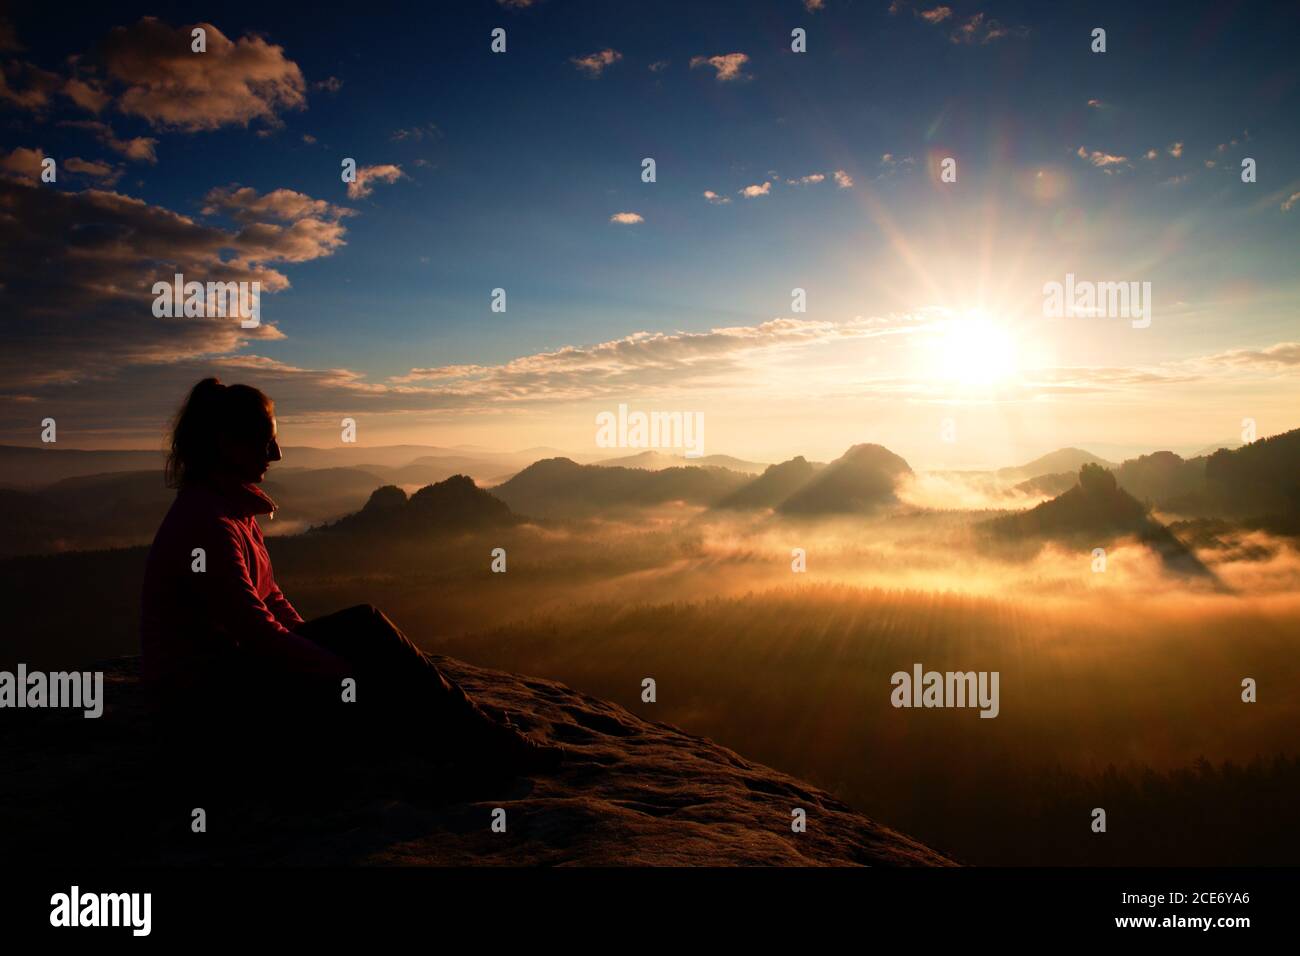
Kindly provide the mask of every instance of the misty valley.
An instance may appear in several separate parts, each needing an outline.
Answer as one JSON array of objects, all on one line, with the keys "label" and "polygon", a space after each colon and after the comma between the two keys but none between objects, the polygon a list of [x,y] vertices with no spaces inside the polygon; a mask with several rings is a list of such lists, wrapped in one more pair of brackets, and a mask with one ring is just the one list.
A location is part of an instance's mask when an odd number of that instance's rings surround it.
[{"label": "misty valley", "polygon": [[[1300,704],[1284,689],[1300,678],[1300,559],[1294,506],[1300,431],[1196,459],[1152,455],[1116,464],[1070,448],[1000,472],[918,472],[881,445],[858,445],[830,463],[797,458],[770,466],[716,455],[690,463],[654,452],[584,464],[563,456],[482,456],[438,449],[290,450],[264,485],[284,508],[266,527],[278,579],[308,618],[366,601],[380,606],[424,649],[484,666],[546,677],[718,742],[810,782],[961,861],[980,863],[1156,863],[1285,859],[1297,849],[1286,811],[1300,791],[1295,730]],[[167,500],[155,474],[127,456],[99,462],[122,470],[68,476],[59,451],[38,459],[49,480],[0,495],[27,552],[2,559],[5,596],[25,624],[6,635],[7,658],[52,670],[137,651],[138,592],[145,543]],[[1087,824],[1093,807],[1107,808],[1108,832],[1096,835]],[[1256,703],[1241,697],[1246,678],[1259,682]],[[652,703],[640,693],[647,677],[657,686]]]}]

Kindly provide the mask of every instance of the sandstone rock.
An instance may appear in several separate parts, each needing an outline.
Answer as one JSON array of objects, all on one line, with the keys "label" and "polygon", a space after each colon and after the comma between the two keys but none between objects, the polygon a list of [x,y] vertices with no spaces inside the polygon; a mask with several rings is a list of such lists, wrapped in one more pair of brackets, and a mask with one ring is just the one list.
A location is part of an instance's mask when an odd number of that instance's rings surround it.
[{"label": "sandstone rock", "polygon": [[[6,858],[139,864],[332,865],[827,865],[944,866],[953,861],[855,811],[829,794],[665,723],[647,722],[626,710],[552,681],[481,668],[448,658],[433,658],[487,708],[505,711],[526,731],[570,747],[571,757],[557,774],[492,781],[467,779],[416,759],[334,754],[313,774],[292,770],[293,786],[274,786],[262,768],[238,765],[224,775],[228,794],[181,781],[154,753],[137,657],[105,661],[105,716],[92,721],[65,711],[8,711],[0,725],[0,747],[6,772],[0,776],[0,843]],[[191,810],[200,805],[206,810],[207,832],[191,832]],[[807,813],[807,833],[791,833],[792,809]],[[506,833],[491,831],[493,809],[506,810]]]}]

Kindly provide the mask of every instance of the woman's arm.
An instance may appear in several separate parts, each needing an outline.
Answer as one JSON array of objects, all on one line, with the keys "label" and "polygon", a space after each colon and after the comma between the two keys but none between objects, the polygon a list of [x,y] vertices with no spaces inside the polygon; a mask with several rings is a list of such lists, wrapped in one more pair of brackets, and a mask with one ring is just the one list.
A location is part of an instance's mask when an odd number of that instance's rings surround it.
[{"label": "woman's arm", "polygon": [[265,600],[265,604],[279,623],[289,630],[293,630],[305,622],[276,583]]},{"label": "woman's arm", "polygon": [[[207,617],[245,650],[273,665],[298,673],[340,679],[351,675],[351,669],[343,658],[306,638],[292,632],[281,619],[258,595],[247,566],[242,536],[234,522],[222,518],[207,535],[207,569],[199,586],[207,601]],[[292,614],[298,623],[301,619],[277,587],[282,613]]]}]

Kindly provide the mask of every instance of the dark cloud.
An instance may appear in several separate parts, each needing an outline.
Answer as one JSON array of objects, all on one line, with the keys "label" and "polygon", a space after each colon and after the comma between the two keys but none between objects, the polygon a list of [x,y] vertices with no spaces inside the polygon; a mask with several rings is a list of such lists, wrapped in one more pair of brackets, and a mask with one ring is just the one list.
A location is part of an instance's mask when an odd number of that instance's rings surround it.
[{"label": "dark cloud", "polygon": [[[310,198],[286,189],[264,196],[233,186],[213,200],[240,220],[239,229],[232,232],[119,193],[95,189],[69,193],[47,185],[26,186],[8,179],[0,181],[0,239],[8,253],[0,260],[0,281],[9,315],[0,332],[0,381],[15,394],[45,385],[111,377],[132,366],[175,362],[196,356],[233,353],[247,342],[281,337],[264,302],[261,327],[243,330],[236,318],[156,318],[152,313],[153,283],[170,279],[176,272],[199,282],[259,281],[264,294],[287,289],[289,280],[273,266],[329,256],[343,244],[342,213],[327,204],[329,216],[315,214],[323,208]],[[251,212],[258,209],[276,222],[258,221]]]}]

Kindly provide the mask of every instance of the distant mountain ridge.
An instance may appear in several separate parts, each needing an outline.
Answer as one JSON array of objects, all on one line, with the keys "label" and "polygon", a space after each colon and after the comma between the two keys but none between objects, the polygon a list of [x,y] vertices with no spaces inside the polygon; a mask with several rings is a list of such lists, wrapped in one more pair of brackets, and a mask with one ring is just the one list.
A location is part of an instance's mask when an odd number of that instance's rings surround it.
[{"label": "distant mountain ridge", "polygon": [[802,455],[791,460],[770,466],[755,480],[739,488],[716,504],[718,509],[744,510],[767,508],[775,508],[810,481],[820,466],[810,464]]},{"label": "distant mountain ridge", "polygon": [[1071,447],[1051,452],[1022,465],[998,469],[996,475],[1001,481],[1013,483],[1066,472],[1077,473],[1084,464],[1096,464],[1109,469],[1117,466],[1113,463],[1105,460],[1085,450]]},{"label": "distant mountain ridge", "polygon": [[764,464],[740,459],[727,455],[710,455],[697,458],[689,458],[683,455],[670,455],[652,449],[635,455],[594,461],[590,464],[606,467],[618,467],[641,468],[651,470],[661,470],[671,467],[719,467],[747,474],[761,474],[765,468]]},{"label": "distant mountain ridge", "polygon": [[675,467],[655,471],[604,465],[581,465],[567,458],[554,458],[537,462],[493,489],[493,493],[518,513],[541,517],[557,517],[591,515],[606,509],[646,507],[679,501],[689,504],[708,506],[750,480],[749,476],[716,467]]},{"label": "distant mountain ridge", "polygon": [[517,524],[522,520],[500,499],[480,488],[468,476],[457,475],[437,483],[425,486],[409,497],[401,488],[389,485],[376,489],[361,510],[314,531],[328,534],[371,534],[398,536],[423,533],[473,530]]},{"label": "distant mountain ridge", "polygon": [[852,446],[844,455],[826,465],[778,506],[778,512],[788,515],[820,515],[869,513],[897,501],[896,488],[900,478],[914,474],[906,461],[883,446],[866,443]]},{"label": "distant mountain ridge", "polygon": [[1114,473],[1097,464],[1089,463],[1081,467],[1077,484],[1058,496],[1026,511],[989,520],[981,525],[995,536],[1007,539],[1048,539],[1074,543],[1086,548],[1107,545],[1117,537],[1134,536],[1159,554],[1167,567],[1185,573],[1208,575],[1208,571],[1192,553],[1171,531],[1150,515],[1144,505],[1119,486]]},{"label": "distant mountain ridge", "polygon": [[[458,458],[423,454],[396,466],[372,462],[321,468],[306,467],[291,449],[284,463],[273,466],[263,487],[281,508],[266,526],[267,534],[290,534],[364,510],[375,489],[390,485],[398,492],[441,484],[458,475],[479,492],[495,478],[492,496],[517,516],[575,518],[622,514],[675,502],[723,511],[774,510],[783,516],[867,514],[898,503],[897,487],[912,471],[906,461],[881,445],[856,445],[829,465],[810,463],[801,456],[770,466],[756,475],[705,464],[654,469],[580,463],[565,457],[545,458],[517,472],[506,471],[508,455],[491,462],[463,457],[469,449],[457,449]],[[1112,470],[1118,487],[1139,503],[1188,520],[1228,520],[1280,534],[1295,535],[1300,527],[1300,429],[1189,460],[1169,451],[1158,451],[1112,465],[1081,449],[1064,448],[1026,464],[994,472],[955,473],[960,480],[983,483],[994,496],[1066,494],[1076,486],[1078,469],[1045,473],[1011,483],[1009,479],[1072,459]],[[78,472],[38,484],[19,482],[0,496],[0,557],[148,544],[175,494],[163,484],[161,452],[127,452],[0,446],[0,473],[47,476]],[[393,455],[430,450],[433,446],[388,446]]]}]

